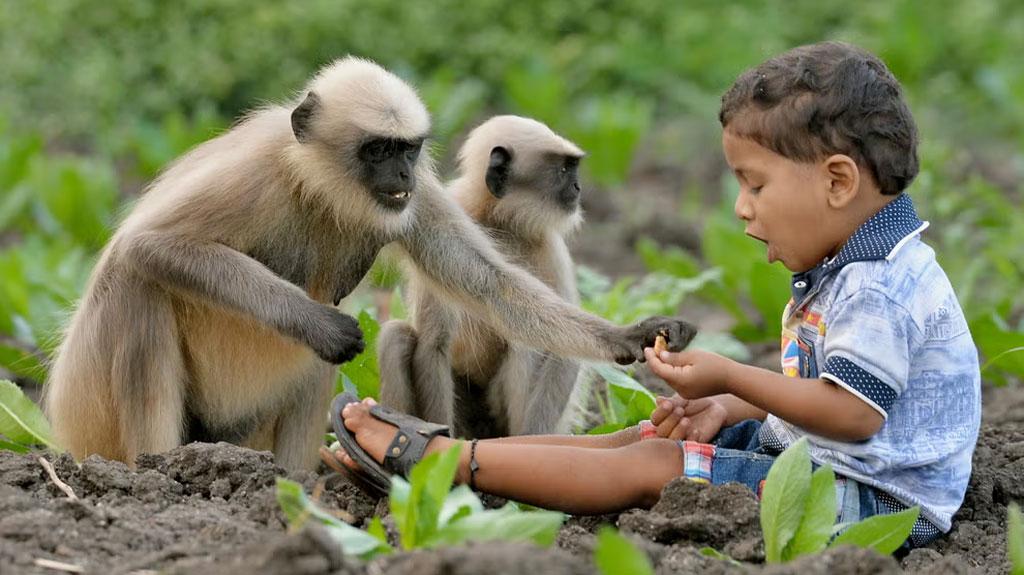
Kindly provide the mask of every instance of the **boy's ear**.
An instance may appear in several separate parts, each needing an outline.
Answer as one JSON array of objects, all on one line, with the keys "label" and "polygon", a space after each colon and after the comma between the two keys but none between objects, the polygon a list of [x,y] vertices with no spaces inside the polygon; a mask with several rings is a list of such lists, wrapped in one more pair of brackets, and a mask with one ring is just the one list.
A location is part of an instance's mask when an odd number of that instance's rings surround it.
[{"label": "boy's ear", "polygon": [[828,200],[830,207],[838,209],[844,208],[854,200],[859,190],[860,182],[860,171],[856,162],[849,156],[842,154],[835,154],[824,160],[823,166],[828,187]]}]

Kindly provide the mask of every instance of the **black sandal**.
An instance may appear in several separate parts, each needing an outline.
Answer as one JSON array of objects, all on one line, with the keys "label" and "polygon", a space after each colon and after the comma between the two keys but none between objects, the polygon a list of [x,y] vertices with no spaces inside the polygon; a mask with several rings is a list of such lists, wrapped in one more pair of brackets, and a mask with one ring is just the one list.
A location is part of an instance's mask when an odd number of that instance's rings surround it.
[{"label": "black sandal", "polygon": [[334,399],[331,406],[331,419],[334,430],[341,447],[360,467],[359,471],[348,468],[328,448],[320,447],[321,458],[331,468],[342,473],[358,487],[372,495],[381,496],[389,494],[392,475],[396,474],[406,478],[414,465],[420,461],[430,440],[437,435],[449,436],[448,426],[431,423],[377,404],[369,408],[369,413],[376,418],[399,428],[387,449],[383,464],[378,463],[357,443],[354,435],[344,426],[341,411],[348,403],[360,403],[358,397],[351,393],[342,393]]}]

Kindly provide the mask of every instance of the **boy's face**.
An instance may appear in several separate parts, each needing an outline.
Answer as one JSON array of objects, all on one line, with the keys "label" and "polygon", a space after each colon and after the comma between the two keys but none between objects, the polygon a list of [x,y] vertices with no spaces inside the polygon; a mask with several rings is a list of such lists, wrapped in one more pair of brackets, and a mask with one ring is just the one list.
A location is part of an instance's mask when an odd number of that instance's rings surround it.
[{"label": "boy's face", "polygon": [[738,179],[740,191],[734,207],[736,215],[746,224],[746,234],[767,244],[767,258],[769,262],[780,261],[792,272],[802,272],[813,268],[838,249],[834,231],[830,230],[831,212],[828,201],[829,181],[821,167],[813,163],[795,162],[768,149],[749,139],[738,136],[727,129],[723,131],[723,149],[728,164]]}]

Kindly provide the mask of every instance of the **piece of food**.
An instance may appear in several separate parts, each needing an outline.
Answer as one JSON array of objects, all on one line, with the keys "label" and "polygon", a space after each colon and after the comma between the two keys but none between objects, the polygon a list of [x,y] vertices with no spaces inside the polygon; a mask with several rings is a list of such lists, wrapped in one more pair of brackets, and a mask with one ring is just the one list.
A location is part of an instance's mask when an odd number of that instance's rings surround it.
[{"label": "piece of food", "polygon": [[663,351],[667,351],[667,343],[666,338],[662,335],[657,335],[654,346],[654,350],[656,354],[660,354]]}]

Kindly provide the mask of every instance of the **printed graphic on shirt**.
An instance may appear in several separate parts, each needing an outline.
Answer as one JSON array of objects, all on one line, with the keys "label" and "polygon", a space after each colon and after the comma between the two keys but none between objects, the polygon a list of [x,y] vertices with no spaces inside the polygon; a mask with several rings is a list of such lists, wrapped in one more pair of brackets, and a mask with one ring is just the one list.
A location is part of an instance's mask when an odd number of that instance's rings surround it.
[{"label": "printed graphic on shirt", "polygon": [[791,299],[785,309],[783,316],[783,324],[781,340],[781,365],[783,373],[789,377],[814,378],[818,377],[818,369],[814,354],[814,342],[817,335],[825,335],[825,325],[821,313],[811,310],[812,301],[803,302],[803,307],[794,310],[795,303]]}]

